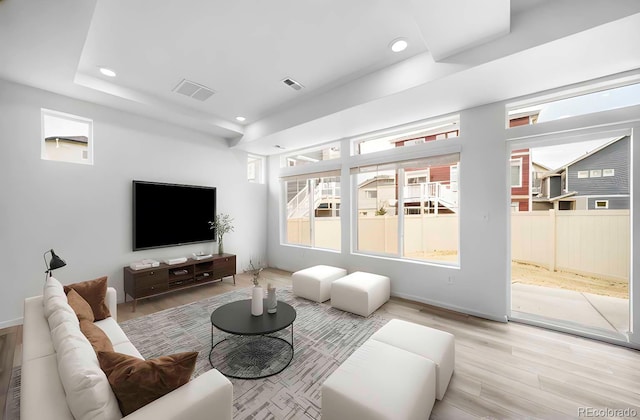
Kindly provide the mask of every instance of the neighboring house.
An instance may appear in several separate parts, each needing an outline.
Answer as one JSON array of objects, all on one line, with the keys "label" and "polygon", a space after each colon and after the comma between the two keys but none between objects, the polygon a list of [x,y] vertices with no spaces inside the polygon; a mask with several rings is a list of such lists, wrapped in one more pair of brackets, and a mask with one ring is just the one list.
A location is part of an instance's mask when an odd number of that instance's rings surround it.
[{"label": "neighboring house", "polygon": [[512,151],[510,159],[510,174],[511,196],[511,205],[512,211],[529,211],[531,195],[530,186],[530,149],[519,149]]},{"label": "neighboring house", "polygon": [[379,211],[381,207],[385,210],[388,215],[396,215],[396,195],[395,178],[385,175],[381,175],[366,180],[358,185],[358,215],[371,216],[376,215],[376,211]]},{"label": "neighboring house", "polygon": [[613,140],[550,173],[542,179],[541,191],[539,195],[533,199],[537,207],[544,208],[552,208],[560,210],[630,209],[630,139],[628,135]]},{"label": "neighboring house", "polygon": [[531,210],[535,211],[540,210],[547,210],[553,208],[553,205],[549,205],[552,204],[547,202],[542,202],[536,201],[536,197],[538,197],[542,192],[543,179],[547,177],[551,172],[553,172],[552,168],[543,165],[532,161],[531,166],[531,193],[532,199],[531,206]]},{"label": "neighboring house", "polygon": [[47,159],[58,161],[83,163],[88,160],[88,137],[84,136],[53,136],[45,138],[45,146]]}]

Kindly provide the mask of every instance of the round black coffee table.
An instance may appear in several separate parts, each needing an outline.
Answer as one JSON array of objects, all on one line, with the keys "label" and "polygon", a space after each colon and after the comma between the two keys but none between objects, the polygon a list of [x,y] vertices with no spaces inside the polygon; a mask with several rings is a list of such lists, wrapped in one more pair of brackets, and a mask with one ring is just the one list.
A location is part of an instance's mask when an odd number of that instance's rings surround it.
[{"label": "round black coffee table", "polygon": [[[270,314],[265,310],[263,315],[255,316],[251,315],[251,300],[242,300],[226,304],[214,310],[211,316],[211,349],[209,355],[210,364],[226,376],[239,379],[258,379],[268,377],[280,373],[291,363],[294,354],[293,339],[293,323],[296,318],[296,312],[293,306],[278,300],[276,313]],[[282,338],[268,335],[283,330],[291,325],[291,343]],[[214,344],[214,327],[224,332],[234,335],[234,337],[228,337]],[[212,357],[217,346],[221,354],[215,356],[216,361],[215,366]],[[266,308],[266,298],[262,307]]]}]

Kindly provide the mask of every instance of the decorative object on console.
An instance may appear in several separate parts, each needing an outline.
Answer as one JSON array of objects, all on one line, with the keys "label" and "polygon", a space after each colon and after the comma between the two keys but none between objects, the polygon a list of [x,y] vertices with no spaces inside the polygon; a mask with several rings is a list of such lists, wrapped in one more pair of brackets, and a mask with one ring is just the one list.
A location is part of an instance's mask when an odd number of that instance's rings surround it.
[{"label": "decorative object on console", "polygon": [[133,270],[138,270],[147,268],[151,268],[158,267],[160,263],[158,261],[151,259],[143,259],[143,260],[131,263],[129,267]]},{"label": "decorative object on console", "polygon": [[181,264],[187,262],[187,258],[185,257],[176,257],[178,258],[173,258],[165,260],[165,263],[169,265]]},{"label": "decorative object on console", "polygon": [[[66,266],[66,262],[63,260],[55,253],[53,249],[49,249],[51,250],[44,252],[43,256],[47,270],[45,271],[46,277],[50,277],[53,270]],[[47,253],[51,253],[51,259],[47,265],[46,256]]]},{"label": "decorative object on console", "polygon": [[198,253],[193,253],[192,255],[192,259],[196,261],[202,260],[205,259],[212,257],[212,254],[205,254],[202,252]]},{"label": "decorative object on console", "polygon": [[209,221],[210,229],[213,229],[218,238],[218,254],[224,254],[223,240],[223,236],[228,232],[234,232],[234,227],[232,223],[234,219],[227,214],[222,213],[216,215],[214,221]]},{"label": "decorative object on console", "polygon": [[272,287],[271,283],[269,283],[267,289],[267,312],[271,314],[276,312],[277,310],[277,302],[276,291],[275,287]]}]

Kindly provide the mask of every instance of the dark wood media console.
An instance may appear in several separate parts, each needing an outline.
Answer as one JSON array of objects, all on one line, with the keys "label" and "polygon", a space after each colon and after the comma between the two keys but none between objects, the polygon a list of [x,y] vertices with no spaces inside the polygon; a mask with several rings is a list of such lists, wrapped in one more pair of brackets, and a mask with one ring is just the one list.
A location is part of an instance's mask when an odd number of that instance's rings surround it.
[{"label": "dark wood media console", "polygon": [[127,301],[127,295],[133,299],[132,309],[135,313],[137,300],[182,289],[220,281],[225,277],[232,277],[235,286],[236,262],[236,256],[232,254],[220,254],[201,260],[189,260],[183,263],[171,265],[163,263],[158,267],[137,270],[133,270],[129,267],[124,267],[124,279],[125,301]]}]

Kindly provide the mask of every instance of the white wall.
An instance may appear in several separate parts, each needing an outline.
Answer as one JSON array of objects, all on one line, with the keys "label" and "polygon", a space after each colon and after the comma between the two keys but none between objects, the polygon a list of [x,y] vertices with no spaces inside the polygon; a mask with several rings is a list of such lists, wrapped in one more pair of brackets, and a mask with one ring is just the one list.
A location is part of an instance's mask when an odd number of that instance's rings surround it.
[{"label": "white wall", "polygon": [[[109,275],[109,285],[117,288],[119,301],[123,300],[123,267],[134,261],[144,258],[164,259],[169,257],[188,256],[193,252],[217,250],[215,243],[209,243],[132,252],[131,233],[131,183],[132,179],[212,186],[217,187],[218,212],[228,213],[235,218],[235,231],[225,236],[225,251],[238,254],[238,270],[242,272],[250,257],[266,260],[266,186],[247,183],[245,152],[229,149],[226,141],[157,121],[136,116],[40,90],[0,80],[0,248],[0,328],[20,322],[24,297],[41,294],[45,267],[42,254],[52,247],[67,262],[67,266],[55,271],[53,275],[64,284]],[[94,119],[94,166],[40,160],[40,111],[42,107]]]}]

